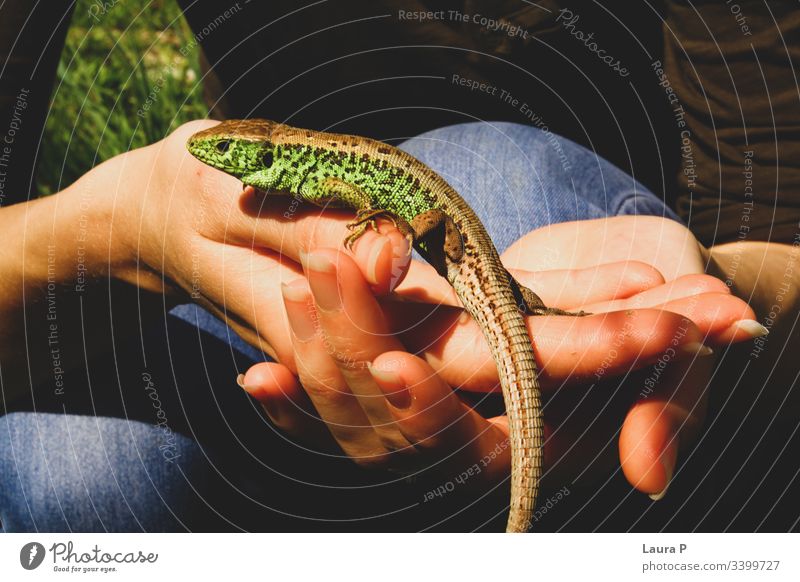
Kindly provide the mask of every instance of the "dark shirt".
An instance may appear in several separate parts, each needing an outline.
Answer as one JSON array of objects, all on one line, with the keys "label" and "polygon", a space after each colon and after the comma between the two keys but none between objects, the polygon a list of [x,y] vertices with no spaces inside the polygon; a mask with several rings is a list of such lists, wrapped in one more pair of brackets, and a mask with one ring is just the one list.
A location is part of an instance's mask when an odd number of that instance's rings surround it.
[{"label": "dark shirt", "polygon": [[800,92],[793,64],[800,62],[800,10],[795,2],[738,1],[734,2],[714,1],[694,1],[694,7],[682,2],[670,3],[664,36],[666,48],[665,61],[670,80],[686,113],[688,147],[682,143],[682,158],[677,180],[678,208],[696,235],[705,243],[739,240],[770,240],[791,243],[800,233]]}]

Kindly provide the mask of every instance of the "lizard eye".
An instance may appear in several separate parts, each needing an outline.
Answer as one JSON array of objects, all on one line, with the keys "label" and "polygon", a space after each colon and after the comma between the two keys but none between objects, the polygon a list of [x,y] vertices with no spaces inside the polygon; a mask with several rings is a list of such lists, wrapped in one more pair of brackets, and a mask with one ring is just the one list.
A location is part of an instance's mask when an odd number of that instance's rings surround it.
[{"label": "lizard eye", "polygon": [[217,142],[216,147],[219,152],[224,153],[228,151],[230,145],[230,141],[219,141],[221,142]]},{"label": "lizard eye", "polygon": [[270,168],[273,163],[274,157],[272,152],[268,152],[264,154],[262,158],[262,162],[265,168]]}]

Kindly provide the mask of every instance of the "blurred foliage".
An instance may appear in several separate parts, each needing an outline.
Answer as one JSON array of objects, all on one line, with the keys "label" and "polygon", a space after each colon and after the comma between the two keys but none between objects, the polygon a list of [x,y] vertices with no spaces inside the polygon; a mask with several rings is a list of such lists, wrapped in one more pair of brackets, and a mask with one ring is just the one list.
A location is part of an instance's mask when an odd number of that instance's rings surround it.
[{"label": "blurred foliage", "polygon": [[95,165],[118,154],[156,141],[185,121],[206,116],[207,110],[202,101],[202,88],[199,83],[199,48],[194,41],[193,35],[174,0],[156,0],[141,3],[130,0],[120,0],[101,13],[102,2],[78,0],[59,65],[37,170],[37,186],[41,194],[53,193],[68,185]]}]

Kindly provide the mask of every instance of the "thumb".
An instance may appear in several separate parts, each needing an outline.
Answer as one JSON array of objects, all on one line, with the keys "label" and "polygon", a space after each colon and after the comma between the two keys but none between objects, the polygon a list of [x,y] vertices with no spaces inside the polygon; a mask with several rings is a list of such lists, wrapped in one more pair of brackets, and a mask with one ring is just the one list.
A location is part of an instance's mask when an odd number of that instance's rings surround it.
[{"label": "thumb", "polygon": [[637,489],[648,494],[655,500],[659,500],[665,495],[673,476],[677,459],[678,441],[671,418],[663,414],[663,406],[657,402],[639,402],[632,407],[625,420],[620,437],[620,459],[623,471],[628,481]]},{"label": "thumb", "polygon": [[[704,358],[693,361],[671,363],[660,373],[658,363],[645,382],[638,401],[630,408],[623,423],[619,440],[620,463],[624,474],[629,483],[638,490],[648,494],[656,501],[664,497],[674,476],[678,457],[679,445],[685,446],[694,440],[705,417],[706,401],[705,381],[713,363]],[[648,386],[655,384],[650,393]]]}]

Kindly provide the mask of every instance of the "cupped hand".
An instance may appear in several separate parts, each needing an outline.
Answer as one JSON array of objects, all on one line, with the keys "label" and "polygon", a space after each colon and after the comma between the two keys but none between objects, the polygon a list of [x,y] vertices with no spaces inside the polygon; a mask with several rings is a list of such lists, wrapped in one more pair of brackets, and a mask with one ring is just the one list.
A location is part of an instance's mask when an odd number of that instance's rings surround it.
[{"label": "cupped hand", "polygon": [[[302,204],[287,195],[264,194],[243,186],[239,180],[203,164],[190,155],[185,143],[191,135],[216,123],[205,120],[187,123],[160,142],[121,156],[117,161],[122,167],[114,202],[114,227],[117,238],[126,250],[114,273],[119,278],[149,290],[168,293],[179,300],[193,300],[224,320],[244,339],[294,370],[293,351],[280,292],[280,281],[295,279],[303,273],[299,261],[301,252],[321,246],[339,246],[349,232],[346,226],[352,215],[342,211],[325,211]],[[351,254],[376,294],[385,293],[389,284],[405,272],[403,265],[408,262],[407,243],[396,229],[382,227],[386,234],[369,231],[356,244]]]},{"label": "cupped hand", "polygon": [[[618,461],[633,487],[656,496],[663,493],[674,470],[679,446],[690,444],[704,417],[705,387],[712,359],[707,344],[746,340],[758,332],[750,322],[754,313],[719,281],[701,274],[700,255],[680,225],[631,223],[638,219],[561,224],[531,233],[506,253],[524,267],[542,267],[523,260],[553,245],[546,271],[512,270],[517,278],[540,294],[548,304],[566,309],[584,308],[596,314],[588,317],[537,317],[528,319],[546,397],[545,486],[576,480],[595,481]],[[291,435],[324,446],[337,445],[358,463],[406,472],[426,468],[450,477],[491,458],[471,483],[493,484],[509,475],[506,417],[485,418],[465,401],[463,390],[489,391],[497,388],[497,372],[477,326],[456,307],[376,300],[359,267],[345,254],[332,250],[318,250],[304,257],[305,276],[284,287],[284,303],[292,331],[294,356],[300,380],[282,364],[258,364],[242,379],[247,391],[258,399],[274,422]],[[398,291],[412,299],[454,304],[450,288],[426,267],[415,263]],[[664,245],[675,250],[653,258],[659,269],[646,264],[635,237],[654,233],[660,227]],[[606,255],[591,255],[606,241],[615,241]]]}]

